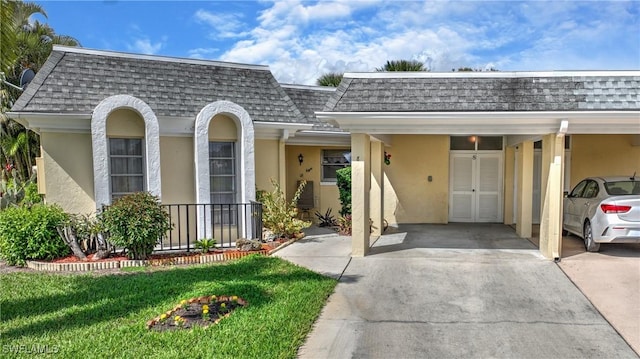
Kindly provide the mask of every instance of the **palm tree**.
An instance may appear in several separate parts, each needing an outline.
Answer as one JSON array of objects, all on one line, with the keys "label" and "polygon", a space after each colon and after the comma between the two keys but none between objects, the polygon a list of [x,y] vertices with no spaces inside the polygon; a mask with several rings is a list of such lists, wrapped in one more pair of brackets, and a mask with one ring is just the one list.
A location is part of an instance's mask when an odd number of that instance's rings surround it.
[{"label": "palm tree", "polygon": [[316,80],[317,85],[322,86],[338,87],[343,77],[343,73],[335,72],[330,72],[324,74]]},{"label": "palm tree", "polygon": [[429,71],[429,69],[425,68],[424,64],[416,60],[388,60],[384,66],[380,68],[376,68],[376,71],[380,72],[384,72],[401,71],[408,72],[406,71],[412,72]]},{"label": "palm tree", "polygon": [[2,83],[0,90],[0,165],[4,167],[8,163],[16,168],[18,177],[23,181],[31,178],[33,159],[39,155],[39,139],[36,134],[26,129],[18,123],[8,118],[6,114],[20,94],[19,90],[5,84],[4,80],[12,84],[18,84],[23,70],[29,68],[37,72],[51,53],[54,44],[61,44],[71,46],[80,46],[79,42],[72,37],[58,34],[48,25],[36,21],[30,22],[30,18],[35,14],[41,14],[46,18],[46,13],[40,5],[29,2],[0,0],[2,7],[0,11],[2,24],[1,29],[1,44],[2,58],[0,72],[0,79]]}]

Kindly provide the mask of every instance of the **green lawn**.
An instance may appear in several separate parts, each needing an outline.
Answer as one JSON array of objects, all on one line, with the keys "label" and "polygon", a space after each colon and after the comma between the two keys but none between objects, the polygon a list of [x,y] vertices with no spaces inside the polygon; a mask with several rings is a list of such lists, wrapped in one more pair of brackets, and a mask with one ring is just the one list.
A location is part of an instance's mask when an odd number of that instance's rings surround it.
[{"label": "green lawn", "polygon": [[[0,341],[2,345],[0,357],[31,357],[34,350],[58,351],[55,357],[82,358],[293,358],[324,304],[336,285],[336,281],[276,258],[255,255],[225,264],[180,268],[158,271],[99,276],[32,273],[3,274],[0,279]],[[165,332],[146,330],[147,321],[172,308],[183,299],[206,295],[236,295],[248,300],[248,306],[236,310],[230,317],[211,327]],[[17,355],[8,351],[23,351]]]}]

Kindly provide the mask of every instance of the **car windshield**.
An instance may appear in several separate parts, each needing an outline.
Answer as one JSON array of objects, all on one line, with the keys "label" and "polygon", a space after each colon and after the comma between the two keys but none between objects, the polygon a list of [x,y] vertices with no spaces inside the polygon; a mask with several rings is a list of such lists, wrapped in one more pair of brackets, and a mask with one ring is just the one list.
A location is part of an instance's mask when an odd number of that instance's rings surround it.
[{"label": "car windshield", "polygon": [[625,180],[621,181],[615,181],[605,182],[604,185],[606,190],[609,195],[640,195],[640,181]]}]

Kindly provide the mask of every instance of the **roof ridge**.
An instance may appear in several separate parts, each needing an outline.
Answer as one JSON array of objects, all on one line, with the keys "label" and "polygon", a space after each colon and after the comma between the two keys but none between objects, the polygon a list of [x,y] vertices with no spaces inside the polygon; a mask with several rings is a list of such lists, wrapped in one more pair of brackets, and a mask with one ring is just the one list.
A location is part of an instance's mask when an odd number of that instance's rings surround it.
[{"label": "roof ridge", "polygon": [[159,55],[154,55],[140,54],[108,50],[102,50],[54,45],[53,47],[53,51],[91,55],[108,56],[113,57],[143,60],[159,61],[194,64],[210,66],[214,66],[249,69],[253,70],[270,71],[269,65],[260,65],[240,63],[219,61],[215,60],[196,59],[180,57]]},{"label": "roof ridge", "polygon": [[478,72],[430,72],[426,71],[414,72],[397,72],[393,71],[387,72],[349,72],[344,74],[344,78],[359,78],[378,79],[401,78],[520,78],[543,77],[594,77],[613,76],[617,77],[636,76],[640,76],[640,70],[575,70],[568,71],[560,70],[558,71],[500,71]]}]

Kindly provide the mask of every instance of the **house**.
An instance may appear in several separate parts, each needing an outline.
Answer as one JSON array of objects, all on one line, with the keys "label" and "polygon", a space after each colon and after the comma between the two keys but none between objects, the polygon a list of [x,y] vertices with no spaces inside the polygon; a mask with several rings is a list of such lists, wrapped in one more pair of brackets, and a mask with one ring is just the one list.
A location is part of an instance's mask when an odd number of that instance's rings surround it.
[{"label": "house", "polygon": [[[490,222],[515,224],[518,234],[529,238],[533,222],[541,221],[541,251],[550,258],[560,256],[559,247],[562,192],[586,175],[625,174],[640,170],[640,71],[448,73],[374,73],[346,74],[339,88],[279,84],[266,66],[132,54],[55,46],[52,54],[11,110],[10,116],[41,135],[42,157],[38,159],[39,189],[49,203],[57,203],[72,213],[93,213],[125,193],[144,189],[159,196],[164,204],[192,205],[180,220],[197,227],[198,237],[215,235],[216,223],[245,236],[243,209],[224,212],[223,204],[252,202],[257,190],[271,190],[270,178],[277,180],[291,198],[300,180],[309,181],[309,212],[340,209],[334,171],[348,165],[349,152],[353,174],[353,255],[366,255],[369,244],[369,218],[378,230],[385,220],[391,225],[406,223]],[[385,152],[392,154],[391,165],[384,165]]]},{"label": "house", "polygon": [[[640,71],[570,71],[566,72],[398,73],[375,73],[345,74],[342,82],[322,112],[316,112],[317,118],[333,123],[351,134],[352,164],[353,255],[365,255],[369,248],[369,217],[379,229],[384,219],[391,223],[495,222],[516,225],[516,232],[522,237],[531,237],[533,221],[540,222],[540,250],[548,259],[561,257],[562,193],[586,176],[609,175],[630,175],[640,171]],[[393,153],[391,166],[383,166],[385,147]]]}]

